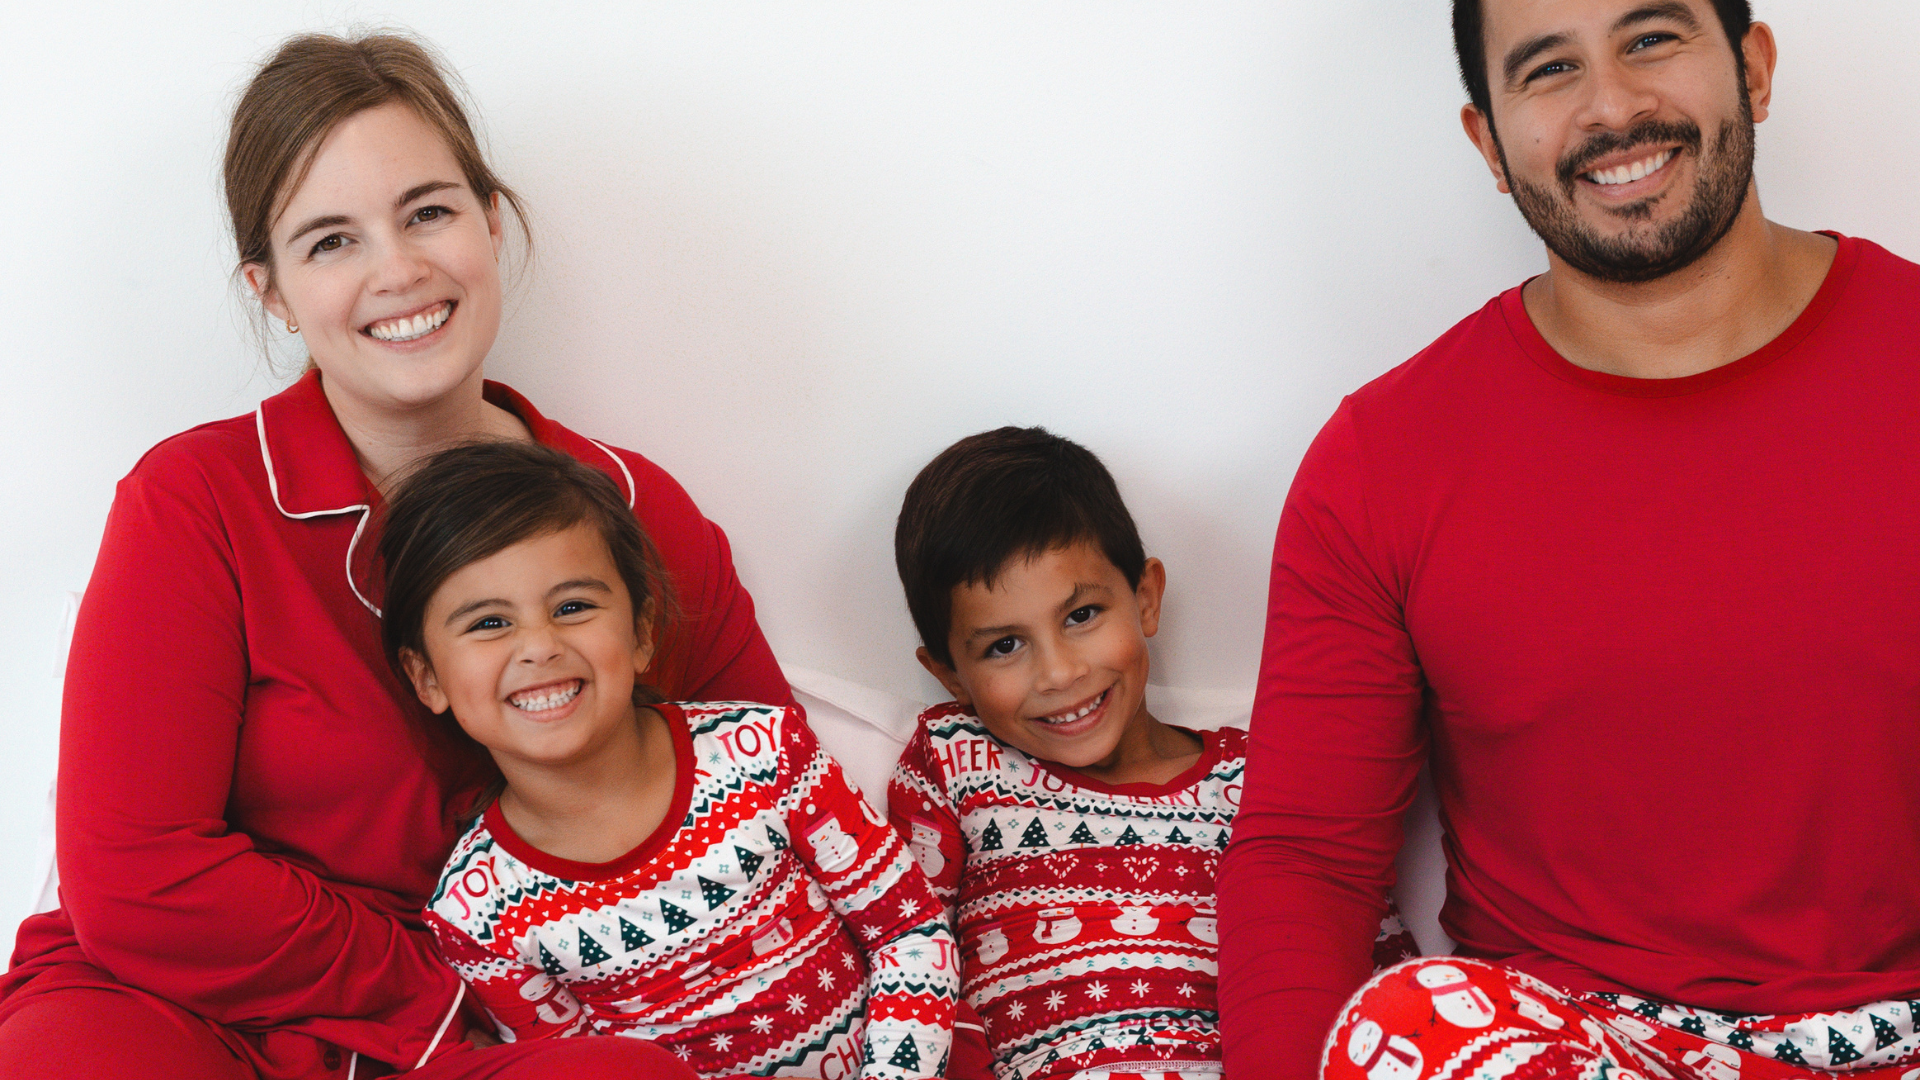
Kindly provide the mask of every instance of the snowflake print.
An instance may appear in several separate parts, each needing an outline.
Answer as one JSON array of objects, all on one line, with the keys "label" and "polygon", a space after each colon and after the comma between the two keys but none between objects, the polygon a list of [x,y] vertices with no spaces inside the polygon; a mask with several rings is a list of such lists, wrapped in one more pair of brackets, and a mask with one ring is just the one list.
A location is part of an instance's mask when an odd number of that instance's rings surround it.
[{"label": "snowflake print", "polygon": [[1057,1010],[1066,1002],[1066,996],[1060,990],[1054,990],[1046,997],[1046,1002],[1050,1009]]},{"label": "snowflake print", "polygon": [[1024,1003],[1016,1001],[1007,1006],[1007,1010],[1012,1019],[1018,1020],[1023,1016],[1025,1009]]},{"label": "snowflake print", "polygon": [[804,1012],[806,1008],[806,1001],[801,995],[793,994],[787,998],[786,1007],[787,1011],[792,1014],[799,1014]]},{"label": "snowflake print", "polygon": [[1131,990],[1138,996],[1144,996],[1149,992],[1150,988],[1149,984],[1143,980],[1136,980],[1131,986]]},{"label": "snowflake print", "polygon": [[1101,982],[1092,982],[1086,989],[1087,995],[1097,1001],[1103,1000],[1109,992],[1108,988]]},{"label": "snowflake print", "polygon": [[724,1052],[730,1048],[733,1036],[723,1033],[715,1036],[712,1040],[712,1044],[715,1050]]},{"label": "snowflake print", "polygon": [[900,914],[902,918],[908,918],[917,914],[920,909],[919,901],[909,898],[902,901],[899,906]]},{"label": "snowflake print", "polygon": [[851,970],[855,968],[857,962],[851,953],[841,955],[841,962],[844,968]]},{"label": "snowflake print", "polygon": [[773,1018],[762,1015],[756,1017],[750,1021],[750,1025],[756,1033],[763,1035],[769,1033],[773,1025]]},{"label": "snowflake print", "polygon": [[678,1056],[684,1060],[690,1058],[690,1049],[684,1046],[675,1046],[672,1051]]},{"label": "snowflake print", "polygon": [[1183,984],[1179,989],[1179,993],[1184,997],[1190,997],[1196,992],[1192,984]]},{"label": "snowflake print", "polygon": [[834,986],[834,975],[831,971],[825,970],[821,970],[818,974],[818,981],[822,990],[831,990]]}]

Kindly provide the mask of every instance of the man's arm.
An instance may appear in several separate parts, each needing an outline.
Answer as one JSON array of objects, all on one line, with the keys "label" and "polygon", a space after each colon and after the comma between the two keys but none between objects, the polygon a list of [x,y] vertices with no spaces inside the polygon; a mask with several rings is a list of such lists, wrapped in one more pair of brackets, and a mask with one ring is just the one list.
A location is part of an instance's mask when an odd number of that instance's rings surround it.
[{"label": "man's arm", "polygon": [[1407,809],[1427,746],[1419,715],[1424,685],[1403,619],[1404,581],[1391,545],[1369,507],[1365,455],[1348,402],[1327,423],[1302,463],[1281,516],[1272,570],[1266,638],[1249,743],[1246,787],[1219,879],[1221,926],[1220,1003],[1227,1072],[1238,1079],[1316,1077],[1322,1044],[1342,1002],[1367,979]]}]

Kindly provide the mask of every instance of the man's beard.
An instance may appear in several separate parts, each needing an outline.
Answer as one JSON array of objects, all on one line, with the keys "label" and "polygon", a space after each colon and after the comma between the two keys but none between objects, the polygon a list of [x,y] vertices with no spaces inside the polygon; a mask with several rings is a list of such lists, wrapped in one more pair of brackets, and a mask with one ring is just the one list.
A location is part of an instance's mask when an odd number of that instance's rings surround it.
[{"label": "man's beard", "polygon": [[[1691,265],[1719,242],[1738,216],[1752,178],[1754,131],[1750,103],[1742,84],[1739,115],[1721,124],[1710,159],[1702,154],[1704,140],[1698,125],[1690,121],[1646,121],[1620,133],[1599,133],[1565,156],[1556,168],[1559,191],[1515,178],[1494,136],[1516,205],[1526,221],[1551,251],[1575,269],[1602,281],[1636,283],[1654,280]],[[1614,237],[1602,236],[1582,220],[1575,206],[1577,177],[1599,158],[1641,145],[1677,144],[1695,157],[1698,173],[1690,203],[1677,218],[1650,231],[1630,231]],[[1647,199],[1613,210],[1611,216],[1628,221],[1651,219],[1654,199]]]}]

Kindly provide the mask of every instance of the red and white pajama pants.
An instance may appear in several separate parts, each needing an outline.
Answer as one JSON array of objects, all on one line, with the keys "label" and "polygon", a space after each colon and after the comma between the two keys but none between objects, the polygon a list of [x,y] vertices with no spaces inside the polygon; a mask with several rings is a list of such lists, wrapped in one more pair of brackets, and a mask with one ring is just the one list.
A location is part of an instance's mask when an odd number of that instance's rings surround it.
[{"label": "red and white pajama pants", "polygon": [[1516,970],[1464,958],[1427,956],[1379,972],[1346,1004],[1322,1053],[1323,1080],[1799,1080],[1842,1072],[1866,1080],[1920,1080],[1920,1001],[1887,1001],[1839,1012],[1792,1015],[1729,1014],[1618,995],[1562,991]]}]

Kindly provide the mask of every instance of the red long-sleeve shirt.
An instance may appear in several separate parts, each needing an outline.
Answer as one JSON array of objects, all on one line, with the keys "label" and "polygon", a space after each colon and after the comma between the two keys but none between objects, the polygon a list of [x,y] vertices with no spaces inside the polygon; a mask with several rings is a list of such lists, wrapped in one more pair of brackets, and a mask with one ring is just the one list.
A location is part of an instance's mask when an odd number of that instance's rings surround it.
[{"label": "red long-sleeve shirt", "polygon": [[1716,1010],[1777,1013],[1839,1008],[1920,993],[1920,378],[1920,268],[1864,241],[1842,238],[1830,273],[1808,308],[1779,338],[1744,359],[1685,379],[1633,380],[1580,369],[1555,354],[1530,323],[1517,288],[1497,298],[1419,355],[1346,399],[1305,456],[1280,519],[1245,795],[1221,878],[1221,999],[1229,1076],[1311,1078],[1332,1016],[1368,973],[1368,951],[1418,770],[1430,753],[1447,836],[1448,896],[1441,920],[1464,954],[1501,961],[1563,987],[1622,990]]},{"label": "red long-sleeve shirt", "polygon": [[[159,444],[121,482],[81,610],[67,670],[58,780],[57,834],[63,908],[24,922],[0,1001],[57,965],[81,961],[246,1034],[234,1047],[267,1077],[304,1071],[326,1042],[407,1068],[427,1050],[454,1001],[460,978],[439,959],[419,914],[459,833],[451,814],[487,776],[484,756],[448,733],[389,672],[380,648],[374,523],[363,524],[364,508],[377,500],[312,373],[245,416],[204,425]],[[791,697],[734,572],[725,538],[666,473],[639,455],[604,447],[544,418],[508,387],[487,383],[487,399],[519,416],[536,439],[610,473],[657,544],[687,616],[656,679],[670,696],[790,702]]]}]

